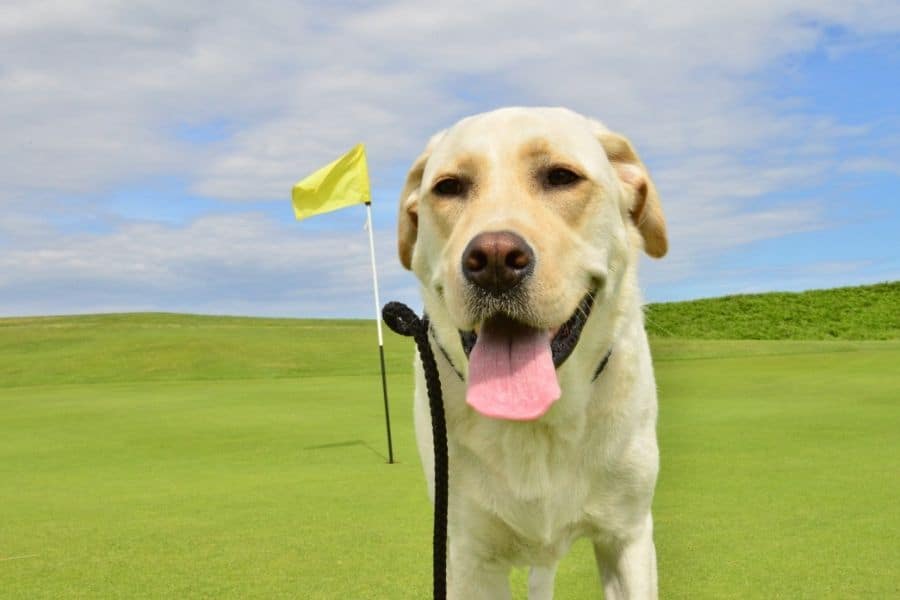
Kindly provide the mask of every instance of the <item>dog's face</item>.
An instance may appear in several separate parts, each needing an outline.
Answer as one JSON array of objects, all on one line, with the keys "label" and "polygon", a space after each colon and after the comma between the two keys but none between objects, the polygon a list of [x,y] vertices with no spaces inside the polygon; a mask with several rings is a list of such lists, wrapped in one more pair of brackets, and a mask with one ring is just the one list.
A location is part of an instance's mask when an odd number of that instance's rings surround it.
[{"label": "dog's face", "polygon": [[627,255],[629,246],[642,241],[647,253],[660,258],[667,250],[665,226],[657,194],[642,162],[626,139],[605,129],[602,125],[564,109],[505,109],[469,118],[433,137],[411,170],[399,205],[399,255],[404,266],[413,270],[423,284],[443,301],[459,330],[473,330],[493,314],[501,313],[536,328],[555,329],[570,317],[584,297],[606,285],[611,272]]},{"label": "dog's face", "polygon": [[643,245],[649,255],[660,257],[667,251],[665,225],[653,183],[629,141],[597,123],[565,109],[532,109],[512,108],[470,117],[433,137],[411,169],[400,200],[399,223],[399,255],[404,267],[412,269],[424,286],[427,309],[433,313],[437,302],[459,330],[483,333],[485,328],[503,330],[504,340],[543,332],[554,342],[573,317],[608,295],[636,247]]}]

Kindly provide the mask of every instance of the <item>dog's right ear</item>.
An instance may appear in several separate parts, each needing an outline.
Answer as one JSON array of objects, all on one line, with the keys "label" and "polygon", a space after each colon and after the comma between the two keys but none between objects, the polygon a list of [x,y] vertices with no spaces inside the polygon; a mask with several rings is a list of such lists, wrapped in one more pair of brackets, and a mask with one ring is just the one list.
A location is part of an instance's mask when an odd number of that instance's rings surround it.
[{"label": "dog's right ear", "polygon": [[398,252],[401,264],[407,269],[411,269],[412,258],[418,231],[418,206],[421,184],[425,166],[436,143],[443,137],[444,130],[431,137],[422,154],[417,158],[408,172],[404,186],[400,196],[398,220]]}]

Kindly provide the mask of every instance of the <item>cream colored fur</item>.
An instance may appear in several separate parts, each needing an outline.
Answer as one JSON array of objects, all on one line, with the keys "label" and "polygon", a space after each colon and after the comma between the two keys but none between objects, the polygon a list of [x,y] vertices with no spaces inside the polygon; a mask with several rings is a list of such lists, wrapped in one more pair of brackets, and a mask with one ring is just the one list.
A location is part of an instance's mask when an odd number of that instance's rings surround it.
[{"label": "cream colored fur", "polygon": [[[509,598],[508,574],[511,566],[530,566],[530,599],[551,599],[556,565],[578,537],[592,540],[606,598],[656,598],[656,565],[650,508],[658,469],[656,392],[636,273],[640,250],[659,258],[667,251],[665,223],[654,185],[630,142],[600,124],[565,109],[509,108],[471,117],[434,136],[411,170],[400,201],[399,250],[401,261],[416,274],[436,338],[453,365],[436,348],[447,419],[450,473],[449,520],[449,597],[461,600]],[[465,403],[465,386],[452,367],[466,375],[467,362],[457,331],[480,327],[479,316],[472,311],[460,265],[463,248],[478,232],[510,229],[524,238],[535,250],[535,273],[526,281],[529,307],[516,317],[535,327],[554,329],[571,317],[586,291],[597,289],[593,310],[574,352],[557,371],[563,395],[545,416],[531,423],[487,419]],[[434,486],[430,415],[421,365],[416,358],[415,425],[420,454],[432,499]],[[572,188],[551,190],[540,184],[542,174],[557,165],[569,168],[585,178]],[[435,183],[447,176],[460,177],[469,184],[461,198],[446,198],[431,192]],[[591,382],[595,369],[610,347],[612,355],[601,377]]]}]

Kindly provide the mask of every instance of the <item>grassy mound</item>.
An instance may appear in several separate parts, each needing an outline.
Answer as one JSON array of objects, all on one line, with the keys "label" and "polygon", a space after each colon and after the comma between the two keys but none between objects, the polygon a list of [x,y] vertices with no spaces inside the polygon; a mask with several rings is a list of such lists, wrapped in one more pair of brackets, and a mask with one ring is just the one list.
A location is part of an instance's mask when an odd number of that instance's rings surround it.
[{"label": "grassy mound", "polygon": [[[166,313],[137,313],[0,319],[0,386],[96,382],[120,382],[178,380],[222,380],[340,375],[377,375],[379,370],[375,323],[370,320],[315,320],[204,316]],[[388,369],[393,372],[408,370],[411,363],[411,346],[406,339],[390,336],[387,342]],[[404,352],[390,352],[396,348],[403,348]]]},{"label": "grassy mound", "polygon": [[808,291],[800,293],[771,293],[747,295],[737,295],[683,302],[652,304],[646,310],[647,329],[652,336],[663,337],[709,339],[826,340],[831,339],[854,340],[883,340],[900,338],[900,281],[872,285]]}]

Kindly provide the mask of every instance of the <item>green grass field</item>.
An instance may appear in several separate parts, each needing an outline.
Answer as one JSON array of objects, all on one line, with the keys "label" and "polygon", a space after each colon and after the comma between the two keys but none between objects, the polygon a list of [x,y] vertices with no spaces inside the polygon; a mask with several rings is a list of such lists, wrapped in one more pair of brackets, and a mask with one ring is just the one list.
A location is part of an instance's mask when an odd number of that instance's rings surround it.
[{"label": "green grass field", "polygon": [[[386,346],[397,464],[387,465],[374,324],[363,321],[312,321],[155,315],[115,315],[0,320],[0,598],[118,597],[297,598],[426,598],[430,592],[431,512],[414,447],[411,420],[411,343],[389,334]],[[654,503],[662,598],[884,598],[900,596],[900,377],[900,341],[769,341],[689,340],[653,338],[660,394],[661,477]],[[556,586],[558,599],[600,598],[591,550],[582,541],[562,564]],[[516,597],[524,597],[524,575],[514,575]]]}]

